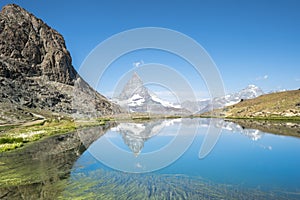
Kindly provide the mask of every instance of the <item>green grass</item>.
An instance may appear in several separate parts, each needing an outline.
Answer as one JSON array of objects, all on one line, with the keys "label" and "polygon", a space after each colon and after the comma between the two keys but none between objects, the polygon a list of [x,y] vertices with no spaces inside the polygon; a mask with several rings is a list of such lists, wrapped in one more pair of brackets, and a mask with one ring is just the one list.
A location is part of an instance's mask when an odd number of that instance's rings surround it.
[{"label": "green grass", "polygon": [[17,143],[10,143],[0,144],[0,153],[3,152],[13,150],[21,147],[25,144],[23,142],[19,142]]},{"label": "green grass", "polygon": [[69,120],[63,120],[49,119],[42,123],[31,125],[33,126],[11,126],[6,128],[3,132],[0,137],[0,152],[3,152],[16,149],[23,146],[27,143],[33,142],[49,136],[68,133],[74,131],[79,128],[82,128],[94,126],[104,126],[107,122],[112,120],[112,118],[100,118],[97,120],[92,120],[88,121],[76,122]]},{"label": "green grass", "polygon": [[8,137],[3,137],[1,138],[0,139],[0,144],[4,144],[9,143],[9,144],[14,143],[22,143],[23,142],[23,138],[17,137],[18,138]]}]

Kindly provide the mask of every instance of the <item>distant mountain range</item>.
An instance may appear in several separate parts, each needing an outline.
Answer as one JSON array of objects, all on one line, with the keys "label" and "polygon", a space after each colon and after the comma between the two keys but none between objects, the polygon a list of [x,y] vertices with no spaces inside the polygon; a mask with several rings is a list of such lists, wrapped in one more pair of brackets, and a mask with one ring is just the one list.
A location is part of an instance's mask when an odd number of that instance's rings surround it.
[{"label": "distant mountain range", "polygon": [[251,99],[259,96],[265,93],[258,87],[254,85],[250,85],[238,92],[221,97],[212,99],[205,99],[195,102],[190,101],[186,101],[181,104],[181,106],[185,108],[194,114],[199,114],[204,113],[210,111],[214,109],[222,108],[226,106],[233,105],[240,102],[243,99]]},{"label": "distant mountain range", "polygon": [[177,104],[176,105],[165,100],[160,99],[156,94],[144,86],[143,82],[139,76],[135,71],[130,80],[127,82],[122,91],[117,98],[114,99],[115,102],[130,112],[139,112],[141,113],[148,112],[156,114],[183,114],[202,113],[210,111],[214,109],[221,108],[226,106],[233,105],[239,102],[243,99],[249,99],[257,97],[265,93],[258,87],[254,85],[250,85],[244,89],[236,93],[226,95],[226,96],[213,99],[205,99],[197,101],[198,102],[186,101],[182,102],[181,105]]},{"label": "distant mountain range", "polygon": [[250,85],[240,91],[232,94],[229,94],[223,97],[215,98],[211,100],[205,100],[197,102],[199,107],[199,111],[196,113],[202,113],[210,111],[214,109],[222,108],[228,106],[236,104],[243,100],[256,98],[257,97],[264,94],[264,92],[258,87],[254,85]]}]

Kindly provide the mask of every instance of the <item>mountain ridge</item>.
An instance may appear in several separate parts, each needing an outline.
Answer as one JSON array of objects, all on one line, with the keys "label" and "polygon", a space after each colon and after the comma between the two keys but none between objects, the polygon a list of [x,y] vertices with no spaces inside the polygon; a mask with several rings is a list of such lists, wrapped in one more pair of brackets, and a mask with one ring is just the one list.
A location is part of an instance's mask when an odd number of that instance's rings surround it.
[{"label": "mountain ridge", "polygon": [[[35,16],[19,6],[15,4],[8,4],[1,9],[0,16],[0,109],[0,124],[9,124],[20,123],[34,119],[33,112],[45,115],[52,115],[52,113],[58,113],[62,115],[84,116],[97,116],[108,115],[121,112],[121,109],[116,105],[110,102],[103,96],[90,87],[78,74],[72,65],[72,59],[65,43],[63,36]],[[92,115],[86,111],[86,107],[91,107],[93,111]],[[76,104],[73,104],[75,96]]]},{"label": "mountain ridge", "polygon": [[214,109],[217,109],[222,108],[226,106],[233,105],[240,102],[243,99],[249,99],[257,97],[265,93],[258,86],[251,84],[239,91],[234,93],[228,94],[224,96],[212,99],[203,99],[196,102],[188,101],[183,102],[181,105],[186,108],[193,113],[199,114],[211,111]]}]

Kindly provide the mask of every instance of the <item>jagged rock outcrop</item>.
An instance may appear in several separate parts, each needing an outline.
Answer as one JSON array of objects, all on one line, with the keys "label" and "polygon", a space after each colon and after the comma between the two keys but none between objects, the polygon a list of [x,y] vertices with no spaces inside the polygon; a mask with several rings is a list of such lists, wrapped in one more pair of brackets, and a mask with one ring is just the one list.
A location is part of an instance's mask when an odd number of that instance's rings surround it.
[{"label": "jagged rock outcrop", "polygon": [[85,111],[84,114],[88,114],[85,108],[79,109],[83,102],[78,103],[75,110],[72,106],[72,102],[74,94],[74,88],[76,85],[76,95],[83,95],[75,97],[78,99],[88,99],[89,105],[98,116],[117,113],[121,111],[118,106],[109,102],[106,98],[96,92],[83,80],[78,75],[72,64],[72,60],[70,54],[67,49],[63,37],[56,31],[39,19],[22,8],[14,4],[3,7],[0,13],[0,108],[0,123],[12,123],[30,118],[30,113],[28,110],[35,109],[36,112],[43,111],[55,112],[69,114],[75,111],[80,113],[80,110]]},{"label": "jagged rock outcrop", "polygon": [[0,46],[1,66],[0,75],[9,78],[16,78],[20,76],[32,77],[43,76],[49,80],[71,85],[73,85],[77,74],[75,70],[72,66],[72,60],[70,54],[67,49],[63,37],[58,32],[51,28],[41,20],[37,18],[20,7],[14,4],[3,7],[0,17]]}]

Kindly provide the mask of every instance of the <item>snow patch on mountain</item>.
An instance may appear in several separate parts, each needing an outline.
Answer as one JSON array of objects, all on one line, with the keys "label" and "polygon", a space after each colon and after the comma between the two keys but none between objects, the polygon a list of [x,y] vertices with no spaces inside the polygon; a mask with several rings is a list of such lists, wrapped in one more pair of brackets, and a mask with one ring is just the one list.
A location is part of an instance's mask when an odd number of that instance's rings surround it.
[{"label": "snow patch on mountain", "polygon": [[221,97],[215,98],[209,101],[204,101],[198,102],[200,110],[199,113],[202,113],[210,111],[214,109],[222,108],[224,107],[233,105],[238,103],[242,100],[246,99],[250,99],[255,98],[265,93],[258,87],[254,85],[248,85],[247,87],[236,93],[226,95],[223,97]]},{"label": "snow patch on mountain", "polygon": [[145,102],[145,99],[141,96],[138,94],[134,94],[132,97],[127,100],[128,107],[129,106],[134,106],[132,107],[136,106],[140,106],[144,104],[143,103]]},{"label": "snow patch on mountain", "polygon": [[144,86],[143,82],[139,76],[135,71],[131,78],[125,85],[122,91],[119,95],[114,101],[115,102],[130,112],[148,112],[160,114],[178,114],[189,113],[186,109],[182,109],[181,105],[177,105],[167,101],[160,98],[153,92]]},{"label": "snow patch on mountain", "polygon": [[151,94],[151,99],[154,101],[159,103],[165,107],[180,108],[182,107],[179,105],[175,105],[167,101],[163,100],[159,98],[155,95]]}]

